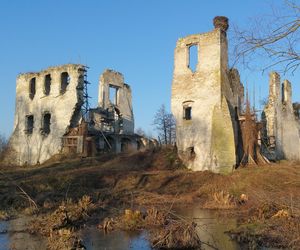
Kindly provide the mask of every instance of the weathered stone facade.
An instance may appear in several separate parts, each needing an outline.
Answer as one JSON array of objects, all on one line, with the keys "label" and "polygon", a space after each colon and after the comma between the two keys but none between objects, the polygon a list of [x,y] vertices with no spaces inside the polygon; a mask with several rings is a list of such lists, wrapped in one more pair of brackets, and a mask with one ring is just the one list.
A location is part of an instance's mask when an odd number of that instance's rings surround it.
[{"label": "weathered stone facade", "polygon": [[[100,77],[99,82],[99,86],[98,107],[104,110],[110,109],[114,108],[119,114],[121,120],[121,124],[119,124],[118,132],[128,134],[134,134],[134,118],[132,104],[132,96],[130,86],[124,82],[124,78],[122,74],[118,72],[111,70],[105,70],[103,74]],[[112,89],[115,92],[111,93]]]},{"label": "weathered stone facade", "polygon": [[283,84],[281,85],[279,73],[274,72],[270,72],[269,89],[269,95],[268,102],[264,109],[263,118],[265,127],[264,134],[264,153],[270,158],[274,160],[286,159],[300,161],[300,122],[294,110],[292,102],[292,91],[291,84],[288,80],[284,80]]},{"label": "weathered stone facade", "polygon": [[[238,161],[240,156],[238,154],[238,121],[237,117],[240,107],[243,102],[243,86],[240,82],[238,71],[234,69],[228,69],[228,59],[226,29],[226,25],[222,24],[222,27],[217,27],[212,31],[207,33],[188,36],[177,41],[175,52],[171,107],[176,120],[176,127],[177,146],[179,154],[188,167],[194,170],[210,170],[225,173],[231,171]],[[197,53],[198,63],[194,72],[189,65],[189,51],[192,46],[197,46]]]},{"label": "weathered stone facade", "polygon": [[117,153],[129,150],[137,150],[142,144],[138,137],[134,132],[134,118],[132,104],[132,96],[130,86],[124,82],[124,78],[122,74],[107,68],[100,77],[99,84],[98,107],[90,110],[90,121],[91,119],[90,129],[91,133],[98,135],[96,144],[99,151],[103,151],[111,149]]},{"label": "weathered stone facade", "polygon": [[[51,67],[40,72],[21,74],[17,77],[16,98],[16,106],[14,130],[9,142],[12,153],[6,155],[7,161],[12,164],[22,165],[26,164],[31,165],[42,163],[54,155],[58,154],[77,155],[84,157],[96,155],[100,153],[110,151],[116,153],[147,148],[154,146],[155,141],[134,134],[134,118],[132,104],[132,96],[130,86],[124,83],[124,79],[121,73],[111,70],[106,70],[100,77],[98,107],[87,110],[83,109],[87,101],[86,84],[86,67],[82,65],[71,64],[55,67]],[[115,89],[114,96],[109,92]]]},{"label": "weathered stone facade", "polygon": [[60,152],[62,143],[61,139],[69,127],[77,126],[81,117],[80,110],[83,103],[83,87],[84,81],[83,77],[85,69],[84,65],[68,64],[62,66],[52,67],[37,73],[29,73],[21,74],[17,77],[16,96],[16,106],[14,126],[14,130],[10,140],[10,145],[16,153],[15,157],[11,158],[17,165],[42,163],[53,155]]}]

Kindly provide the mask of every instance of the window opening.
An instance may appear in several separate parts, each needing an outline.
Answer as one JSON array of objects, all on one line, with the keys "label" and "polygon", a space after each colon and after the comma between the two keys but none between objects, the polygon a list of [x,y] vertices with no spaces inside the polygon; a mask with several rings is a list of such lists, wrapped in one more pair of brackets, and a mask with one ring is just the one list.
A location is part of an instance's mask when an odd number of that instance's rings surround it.
[{"label": "window opening", "polygon": [[46,135],[50,133],[50,128],[51,122],[50,124],[51,118],[51,114],[49,113],[45,113],[43,117],[43,122],[42,127],[41,131],[42,129],[42,134],[46,134]]},{"label": "window opening", "polygon": [[29,115],[27,116],[26,117],[25,133],[27,134],[31,134],[33,133],[34,121],[34,116],[32,115]]},{"label": "window opening", "polygon": [[194,149],[193,145],[192,147],[187,148],[187,151],[189,160],[194,160],[196,156],[196,154],[194,150]]},{"label": "window opening", "polygon": [[29,96],[31,100],[34,98],[36,91],[36,78],[32,78],[30,81],[29,86]]},{"label": "window opening", "polygon": [[184,119],[187,120],[191,120],[192,118],[192,113],[191,115],[192,109],[191,107],[184,107]]},{"label": "window opening", "polygon": [[70,78],[68,73],[67,72],[63,72],[61,75],[61,86],[60,93],[63,94],[66,92],[67,86],[68,86],[70,82]]},{"label": "window opening", "polygon": [[198,46],[196,45],[191,45],[189,48],[189,62],[188,66],[190,70],[191,69],[192,72],[195,72],[197,68],[198,60]]},{"label": "window opening", "polygon": [[121,152],[128,152],[130,149],[131,143],[130,139],[127,138],[123,138],[121,141]]},{"label": "window opening", "polygon": [[44,87],[44,93],[45,95],[49,95],[50,94],[51,84],[51,76],[52,75],[48,74],[45,76]]},{"label": "window opening", "polygon": [[109,86],[109,97],[110,103],[111,103],[115,105],[117,105],[117,96],[118,88],[117,88],[113,86]]}]

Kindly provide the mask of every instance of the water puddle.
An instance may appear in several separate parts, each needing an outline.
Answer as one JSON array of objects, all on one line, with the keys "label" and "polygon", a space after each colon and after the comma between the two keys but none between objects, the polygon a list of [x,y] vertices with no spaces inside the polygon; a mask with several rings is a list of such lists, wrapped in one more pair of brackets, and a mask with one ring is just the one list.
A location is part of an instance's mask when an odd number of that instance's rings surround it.
[{"label": "water puddle", "polygon": [[[198,208],[195,206],[190,206],[188,207],[181,207],[174,209],[176,215],[189,220],[192,219],[197,223],[197,231],[202,242],[204,242],[201,249],[212,250],[210,249],[235,250],[246,249],[236,242],[231,240],[229,236],[225,232],[236,227],[237,225],[235,218],[229,218],[224,214],[217,211],[206,210]],[[148,239],[147,231],[133,232],[114,231],[107,234],[97,229],[95,225],[84,228],[81,230],[80,235],[87,250],[125,250],[129,249],[136,250],[152,250]],[[25,231],[29,221],[29,217],[22,217],[6,222],[0,222],[0,250],[7,250],[11,249],[18,250],[37,250],[46,249],[46,239],[30,234]]]},{"label": "water puddle", "polygon": [[96,249],[103,250],[125,250],[129,249],[134,250],[151,250],[151,247],[147,239],[147,231],[139,232],[132,232],[114,231],[108,234],[98,230],[94,227],[90,227],[86,228],[82,231],[82,237],[84,244],[88,250],[92,250]]},{"label": "water puddle", "polygon": [[9,249],[18,250],[37,250],[46,249],[46,242],[43,238],[30,234],[26,231],[28,222],[30,221],[29,217],[22,217],[8,221],[0,221],[0,250],[11,250]]},{"label": "water puddle", "polygon": [[[213,249],[236,250],[243,249],[239,244],[234,241],[232,241],[228,235],[224,233],[226,231],[236,227],[236,219],[229,219],[219,213],[213,211],[205,210],[190,206],[192,207],[183,207],[175,209],[175,214],[186,219],[193,219],[197,224],[197,231],[202,242],[208,243],[206,244],[202,244],[202,249],[208,250]],[[90,250],[102,249],[105,250],[124,250],[128,249],[137,250],[150,250],[151,247],[147,238],[147,231],[139,232],[128,232],[116,231],[106,234],[103,232],[98,230],[94,227],[89,227],[82,230],[81,235],[85,246]]]},{"label": "water puddle", "polygon": [[236,219],[227,217],[226,214],[221,213],[217,211],[210,210],[206,210],[192,206],[190,207],[184,207],[175,209],[176,213],[180,215],[184,218],[191,219],[197,223],[197,231],[201,241],[208,244],[202,244],[202,249],[215,249],[213,248],[228,250],[226,249],[234,250],[245,249],[237,243],[231,239],[229,235],[224,232],[236,228],[237,224]]}]

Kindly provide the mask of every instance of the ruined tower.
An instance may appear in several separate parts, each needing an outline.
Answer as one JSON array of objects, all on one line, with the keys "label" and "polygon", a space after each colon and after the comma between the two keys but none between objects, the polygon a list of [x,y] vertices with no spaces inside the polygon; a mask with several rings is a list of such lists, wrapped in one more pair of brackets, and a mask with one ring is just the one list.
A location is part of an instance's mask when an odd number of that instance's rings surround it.
[{"label": "ruined tower", "polygon": [[51,156],[60,152],[62,148],[62,137],[70,127],[77,126],[81,117],[81,107],[84,101],[83,92],[85,66],[76,64],[69,64],[60,66],[48,68],[39,72],[27,73],[21,74],[17,77],[16,92],[16,108],[13,133],[10,139],[10,147],[17,153],[10,159],[10,163],[14,163],[20,165],[27,164],[31,165],[43,162],[51,157]]},{"label": "ruined tower", "polygon": [[[234,69],[228,69],[228,48],[226,33],[228,26],[228,19],[225,17],[217,17],[214,19],[215,29],[207,33],[192,35],[179,39],[176,45],[174,59],[174,71],[173,75],[171,108],[176,120],[176,130],[178,153],[181,158],[190,169],[197,170],[210,170],[225,173],[231,171],[233,167],[238,161],[237,147],[238,143],[238,130],[237,115],[240,109],[240,105],[243,101],[243,87],[240,81],[238,72]],[[190,53],[193,47],[197,50],[197,63],[194,71],[191,66]]]},{"label": "ruined tower", "polygon": [[[288,80],[284,80],[282,85],[280,79],[280,75],[276,72],[270,72],[269,89],[269,96],[267,105],[265,107],[263,116],[265,128],[265,146],[268,146],[268,149],[265,153],[274,160],[279,159],[295,160],[300,161],[300,123],[296,116],[295,117],[292,101],[292,91],[291,84]],[[273,156],[269,155],[273,152]]]},{"label": "ruined tower", "polygon": [[122,117],[122,128],[120,128],[122,133],[133,134],[134,132],[134,120],[132,104],[132,96],[130,86],[124,82],[124,78],[122,74],[113,70],[107,69],[100,75],[99,83],[98,106],[103,109],[108,109],[114,107],[117,111]]}]

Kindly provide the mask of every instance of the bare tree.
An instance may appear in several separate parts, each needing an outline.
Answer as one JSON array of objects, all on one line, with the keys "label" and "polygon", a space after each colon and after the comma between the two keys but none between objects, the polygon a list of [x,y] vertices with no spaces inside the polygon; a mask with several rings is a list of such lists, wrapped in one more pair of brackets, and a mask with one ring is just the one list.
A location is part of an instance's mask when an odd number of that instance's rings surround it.
[{"label": "bare tree", "polygon": [[136,129],[135,132],[137,134],[141,136],[146,136],[146,134],[144,130],[140,127]]},{"label": "bare tree", "polygon": [[275,8],[270,8],[272,11],[271,15],[267,15],[254,19],[247,30],[241,30],[240,28],[234,27],[234,38],[236,45],[233,52],[235,59],[233,64],[240,62],[244,65],[250,68],[254,65],[257,65],[257,58],[260,56],[264,64],[260,69],[264,71],[278,65],[280,71],[284,73],[291,72],[293,73],[300,65],[300,48],[299,44],[300,40],[300,4],[294,1],[287,0],[283,2],[282,6]]},{"label": "bare tree", "polygon": [[167,112],[164,105],[162,105],[156,113],[154,118],[153,125],[155,125],[155,129],[158,131],[160,139],[163,144],[172,144],[174,143],[176,138],[175,133],[175,120],[172,114]]}]

